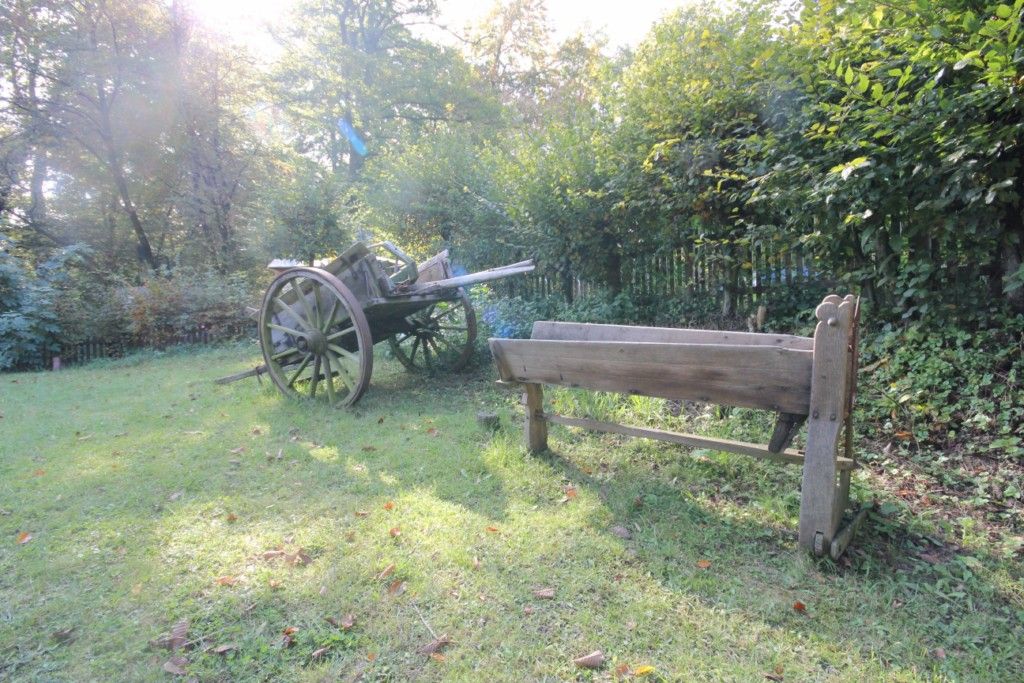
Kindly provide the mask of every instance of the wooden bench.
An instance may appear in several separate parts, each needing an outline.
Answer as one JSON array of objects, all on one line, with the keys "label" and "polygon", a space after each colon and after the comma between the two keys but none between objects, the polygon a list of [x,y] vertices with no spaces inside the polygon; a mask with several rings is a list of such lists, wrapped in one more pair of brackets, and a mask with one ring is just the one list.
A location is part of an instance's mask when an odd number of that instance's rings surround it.
[{"label": "wooden bench", "polygon": [[[818,321],[813,338],[789,335],[537,321],[530,339],[490,339],[490,346],[502,384],[522,386],[526,415],[525,434],[530,451],[539,452],[547,448],[547,424],[553,423],[734,453],[803,466],[799,534],[800,545],[816,555],[841,556],[867,511],[863,509],[846,524],[842,524],[849,499],[850,475],[855,466],[851,413],[856,384],[859,308],[857,297],[830,295],[814,311]],[[544,413],[542,384],[770,410],[779,414],[768,445],[756,444]],[[807,423],[806,448],[801,451],[789,447],[802,424]]]}]

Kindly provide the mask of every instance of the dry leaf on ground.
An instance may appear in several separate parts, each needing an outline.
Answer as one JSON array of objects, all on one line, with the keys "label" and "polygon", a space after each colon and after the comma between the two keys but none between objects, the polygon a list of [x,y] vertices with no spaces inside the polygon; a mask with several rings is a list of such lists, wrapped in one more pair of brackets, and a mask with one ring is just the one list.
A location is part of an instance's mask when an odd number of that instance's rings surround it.
[{"label": "dry leaf on ground", "polygon": [[429,655],[437,652],[453,642],[447,634],[443,634],[419,649],[419,653]]},{"label": "dry leaf on ground", "polygon": [[534,597],[541,599],[554,599],[555,595],[555,589],[548,587],[536,589],[533,592]]},{"label": "dry leaf on ground", "polygon": [[163,664],[163,670],[175,676],[182,676],[186,675],[185,667],[187,667],[188,663],[187,659],[179,656],[171,657],[171,658]]},{"label": "dry leaf on ground", "polygon": [[591,669],[596,669],[603,666],[605,658],[601,650],[596,650],[588,654],[574,659],[573,662],[577,667]]}]

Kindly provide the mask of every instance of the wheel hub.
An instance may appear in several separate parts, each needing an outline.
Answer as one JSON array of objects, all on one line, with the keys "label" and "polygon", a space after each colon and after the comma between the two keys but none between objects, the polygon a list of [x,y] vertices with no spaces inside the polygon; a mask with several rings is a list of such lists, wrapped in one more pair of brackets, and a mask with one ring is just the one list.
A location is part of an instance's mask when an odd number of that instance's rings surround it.
[{"label": "wheel hub", "polygon": [[306,342],[310,350],[317,355],[321,355],[326,352],[328,343],[326,335],[319,331],[315,330],[310,332],[307,336]]}]

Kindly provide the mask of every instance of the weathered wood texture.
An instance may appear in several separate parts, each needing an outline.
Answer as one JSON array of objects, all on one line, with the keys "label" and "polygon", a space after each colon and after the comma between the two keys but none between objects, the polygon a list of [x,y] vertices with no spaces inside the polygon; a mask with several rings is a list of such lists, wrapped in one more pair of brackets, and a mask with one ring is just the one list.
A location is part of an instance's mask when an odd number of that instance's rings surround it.
[{"label": "weathered wood texture", "polygon": [[831,294],[816,309],[817,325],[815,331],[808,431],[802,482],[799,539],[801,545],[818,553],[829,548],[838,526],[842,493],[837,477],[837,453],[839,434],[850,406],[849,393],[851,386],[851,354],[858,300],[850,295],[844,299]]},{"label": "weathered wood texture", "polygon": [[693,329],[649,327],[565,322],[537,321],[532,327],[531,339],[538,340],[608,341],[707,344],[718,344],[748,346],[768,346],[809,351],[813,350],[813,342],[811,338],[791,335]]},{"label": "weathered wood texture", "polygon": [[[703,448],[731,452],[781,463],[803,465],[805,457],[802,451],[787,449],[781,452],[773,452],[764,446],[738,441],[680,433],[650,428],[642,428],[584,418],[577,418],[547,413],[543,413],[544,420],[553,423],[639,438],[645,438],[677,444],[693,448]],[[837,467],[848,470],[855,466],[852,460],[841,458],[837,460]]]},{"label": "weathered wood texture", "polygon": [[[799,539],[803,547],[820,555],[844,550],[852,532],[839,528],[849,499],[850,470],[857,466],[853,457],[851,413],[857,365],[858,300],[829,295],[816,310],[818,322],[814,337],[699,330],[537,321],[530,340],[490,339],[490,345],[502,384],[524,384],[527,413],[526,435],[532,451],[546,447],[547,422],[730,452],[803,466]],[[780,414],[768,446],[543,413],[541,383],[554,385],[772,410]],[[805,420],[808,425],[807,446],[803,452],[788,448]],[[838,455],[839,435],[846,425],[845,458]]]},{"label": "weathered wood texture", "polygon": [[542,385],[533,383],[524,385],[524,391],[522,401],[526,411],[525,434],[529,449],[533,452],[540,452],[547,449],[547,424],[543,414],[543,390]]},{"label": "weathered wood texture", "polygon": [[749,346],[722,344],[575,341],[561,340],[501,340],[491,341],[492,354],[497,358],[502,380],[553,384],[563,386],[697,401],[807,415],[812,352],[769,346]]}]

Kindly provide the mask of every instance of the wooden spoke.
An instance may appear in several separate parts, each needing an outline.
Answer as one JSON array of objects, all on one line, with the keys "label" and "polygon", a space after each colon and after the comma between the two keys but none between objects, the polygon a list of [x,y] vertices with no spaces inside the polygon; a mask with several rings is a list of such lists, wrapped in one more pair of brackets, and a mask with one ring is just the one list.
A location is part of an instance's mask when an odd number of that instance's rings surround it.
[{"label": "wooden spoke", "polygon": [[321,328],[321,332],[327,333],[333,324],[334,319],[339,303],[339,299],[334,298],[326,320]]},{"label": "wooden spoke", "polygon": [[293,386],[295,382],[309,364],[310,360],[312,360],[313,356],[312,354],[306,354],[305,358],[304,358],[299,367],[288,382],[288,386],[291,387]]},{"label": "wooden spoke", "polygon": [[272,356],[272,360],[279,360],[288,356],[298,354],[302,352],[296,348],[289,348]]},{"label": "wooden spoke", "polygon": [[[311,330],[316,328],[314,318],[313,312],[306,295],[302,292],[302,287],[299,285],[298,278],[291,280],[292,289],[295,293],[297,298],[301,303],[302,308],[306,314],[307,328]],[[311,286],[311,292],[315,295],[315,288]]]},{"label": "wooden spoke", "polygon": [[322,355],[322,359],[325,370],[325,384],[327,391],[328,402],[331,404],[335,403],[334,377],[331,367],[330,356],[327,352]]},{"label": "wooden spoke", "polygon": [[305,334],[288,327],[273,323],[267,323],[267,327],[281,331],[296,337],[301,337]]},{"label": "wooden spoke", "polygon": [[327,341],[332,341],[340,337],[351,333],[356,331],[356,327],[352,326],[343,330],[333,333],[327,336]]},{"label": "wooden spoke", "polygon": [[321,369],[321,356],[316,356],[314,363],[313,374],[310,386],[310,394],[311,398],[315,398]]},{"label": "wooden spoke", "polygon": [[325,352],[325,357],[330,359],[331,367],[337,370],[337,377],[345,386],[347,391],[351,391],[353,389],[354,383],[351,376],[348,371],[344,366],[340,358],[334,356],[328,351]]},{"label": "wooden spoke", "polygon": [[287,311],[297,323],[307,331],[311,329],[308,322],[296,311],[279,297],[277,297],[273,300]]}]

